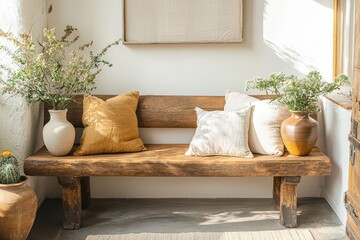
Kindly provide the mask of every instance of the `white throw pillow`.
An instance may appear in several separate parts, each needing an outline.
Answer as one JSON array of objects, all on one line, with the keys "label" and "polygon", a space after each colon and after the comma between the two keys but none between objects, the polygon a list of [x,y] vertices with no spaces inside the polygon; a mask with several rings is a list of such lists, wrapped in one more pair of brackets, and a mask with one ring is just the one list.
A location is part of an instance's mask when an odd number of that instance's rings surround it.
[{"label": "white throw pillow", "polygon": [[250,150],[248,144],[249,113],[250,107],[246,107],[238,111],[231,112],[219,111],[205,111],[199,108],[195,108],[197,115],[197,128],[191,142],[188,151],[184,154],[187,156],[204,156],[219,155],[238,156],[246,158],[253,158],[253,155]]},{"label": "white throw pillow", "polygon": [[227,90],[225,92],[225,103],[224,110],[227,111],[237,111],[245,107],[250,105],[251,103],[257,101],[261,101],[258,99],[238,92],[234,92]]},{"label": "white throw pillow", "polygon": [[276,101],[266,100],[261,101],[261,100],[251,97],[241,93],[227,91],[225,99],[226,101],[224,109],[226,111],[236,111],[250,104],[251,108],[249,132],[249,144],[250,150],[254,153],[275,155],[279,156],[283,155],[284,149],[284,145],[281,138],[280,129],[282,121],[291,116],[291,114],[285,105]]}]

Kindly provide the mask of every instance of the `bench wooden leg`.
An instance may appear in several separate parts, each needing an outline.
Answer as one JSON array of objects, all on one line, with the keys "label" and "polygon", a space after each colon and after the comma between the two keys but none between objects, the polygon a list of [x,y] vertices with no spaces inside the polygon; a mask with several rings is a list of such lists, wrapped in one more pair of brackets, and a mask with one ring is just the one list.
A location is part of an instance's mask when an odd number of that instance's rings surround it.
[{"label": "bench wooden leg", "polygon": [[88,177],[82,177],[80,183],[81,183],[81,187],[82,203],[82,209],[86,209],[90,206],[91,202],[90,184],[90,177],[86,176]]},{"label": "bench wooden leg", "polygon": [[63,189],[63,212],[64,210],[63,227],[65,229],[79,229],[81,224],[81,186],[80,182],[82,177],[58,177],[58,182],[62,185]]},{"label": "bench wooden leg", "polygon": [[279,210],[280,204],[280,193],[281,183],[283,179],[283,177],[274,177],[273,180],[273,202],[274,208],[275,210]]},{"label": "bench wooden leg", "polygon": [[300,181],[301,177],[297,176],[291,176],[293,177],[287,176],[289,177],[284,177],[282,181],[281,180],[280,199],[280,223],[286,227],[291,228],[296,227],[297,225],[297,185]]}]

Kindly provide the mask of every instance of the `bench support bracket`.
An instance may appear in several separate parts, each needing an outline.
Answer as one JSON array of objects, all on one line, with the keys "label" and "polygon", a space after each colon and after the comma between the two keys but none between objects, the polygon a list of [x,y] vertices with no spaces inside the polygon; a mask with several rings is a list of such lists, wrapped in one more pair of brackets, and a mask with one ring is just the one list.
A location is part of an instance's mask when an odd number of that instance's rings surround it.
[{"label": "bench support bracket", "polygon": [[280,192],[280,223],[286,227],[291,228],[293,228],[297,226],[297,185],[300,181],[301,177],[299,176],[286,176],[288,177],[283,177],[281,181]]},{"label": "bench support bracket", "polygon": [[79,229],[81,224],[81,211],[82,207],[81,186],[81,177],[58,177],[58,182],[62,185],[63,189],[63,209],[64,213],[63,226],[64,229]]}]

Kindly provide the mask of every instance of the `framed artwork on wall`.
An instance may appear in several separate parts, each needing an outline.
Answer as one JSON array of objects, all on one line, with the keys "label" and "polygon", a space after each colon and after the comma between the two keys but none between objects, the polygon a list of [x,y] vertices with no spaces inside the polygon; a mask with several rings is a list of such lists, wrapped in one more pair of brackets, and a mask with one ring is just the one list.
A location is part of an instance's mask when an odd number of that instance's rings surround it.
[{"label": "framed artwork on wall", "polygon": [[140,44],[173,43],[241,43],[242,39],[243,5],[242,0],[123,0],[123,40],[124,44]]}]

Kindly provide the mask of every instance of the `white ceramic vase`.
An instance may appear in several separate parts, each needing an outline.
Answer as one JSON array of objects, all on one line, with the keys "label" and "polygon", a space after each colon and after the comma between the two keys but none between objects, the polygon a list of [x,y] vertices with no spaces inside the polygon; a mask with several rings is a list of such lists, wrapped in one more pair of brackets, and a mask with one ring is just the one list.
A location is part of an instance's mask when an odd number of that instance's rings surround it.
[{"label": "white ceramic vase", "polygon": [[43,131],[43,137],[44,143],[50,154],[54,156],[62,156],[68,154],[71,150],[73,146],[75,138],[75,130],[73,126],[67,119],[67,109],[63,110],[49,110],[50,117],[50,121],[44,126]]}]

